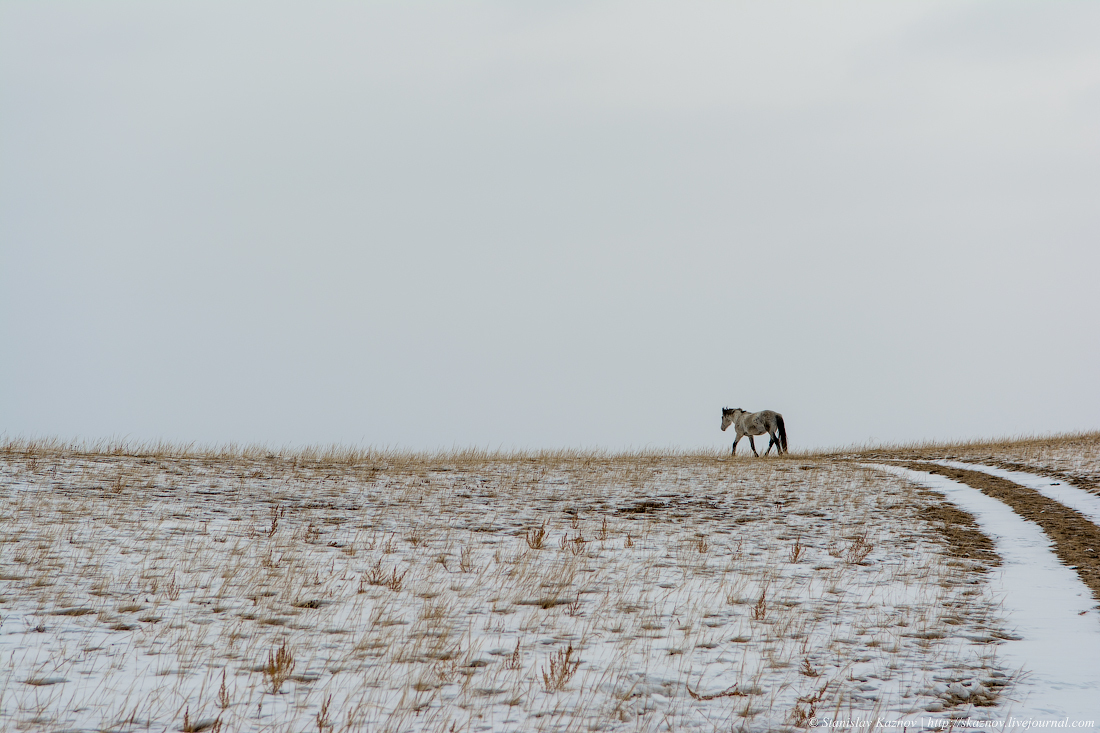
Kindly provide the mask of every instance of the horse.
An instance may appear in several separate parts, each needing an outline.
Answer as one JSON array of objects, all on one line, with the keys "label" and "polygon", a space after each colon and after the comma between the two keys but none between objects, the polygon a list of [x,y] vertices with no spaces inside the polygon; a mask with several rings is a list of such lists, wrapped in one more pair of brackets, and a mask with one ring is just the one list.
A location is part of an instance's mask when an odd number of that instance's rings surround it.
[{"label": "horse", "polygon": [[723,408],[721,430],[725,431],[732,423],[736,429],[736,437],[731,449],[731,456],[735,455],[736,445],[744,435],[748,435],[754,455],[759,456],[755,448],[753,436],[768,433],[771,439],[768,447],[764,455],[768,455],[774,445],[777,449],[777,454],[788,453],[786,431],[782,415],[771,410],[749,413],[740,408]]}]

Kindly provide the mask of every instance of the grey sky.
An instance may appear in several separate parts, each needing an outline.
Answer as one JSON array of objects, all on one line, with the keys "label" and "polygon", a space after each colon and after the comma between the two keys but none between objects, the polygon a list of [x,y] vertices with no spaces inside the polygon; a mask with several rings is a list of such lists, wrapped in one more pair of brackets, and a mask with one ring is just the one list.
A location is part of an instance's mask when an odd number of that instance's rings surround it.
[{"label": "grey sky", "polygon": [[295,444],[332,442],[412,447],[719,446],[722,405],[783,411],[794,448],[864,441],[972,437],[1100,427],[1100,287],[1100,5],[1093,3],[55,3],[0,4],[0,431],[10,435]]}]

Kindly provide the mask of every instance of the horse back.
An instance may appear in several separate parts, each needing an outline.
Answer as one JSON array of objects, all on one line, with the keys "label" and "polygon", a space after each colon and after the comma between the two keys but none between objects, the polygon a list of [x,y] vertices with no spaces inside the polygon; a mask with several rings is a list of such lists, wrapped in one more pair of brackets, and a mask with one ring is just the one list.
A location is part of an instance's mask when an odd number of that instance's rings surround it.
[{"label": "horse back", "polygon": [[749,435],[760,435],[768,431],[767,413],[771,411],[762,411],[753,413],[746,413],[742,415],[739,426],[742,432]]}]

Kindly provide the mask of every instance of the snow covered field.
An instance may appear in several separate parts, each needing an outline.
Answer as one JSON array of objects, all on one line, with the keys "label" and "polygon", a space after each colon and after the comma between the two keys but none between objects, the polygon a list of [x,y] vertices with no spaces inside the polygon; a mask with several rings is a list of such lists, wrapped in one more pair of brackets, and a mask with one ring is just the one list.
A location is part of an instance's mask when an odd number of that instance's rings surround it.
[{"label": "snow covered field", "polygon": [[[967,518],[929,490],[894,474],[827,457],[719,460],[712,456],[405,456],[121,455],[9,450],[0,456],[0,728],[15,730],[431,731],[750,730],[803,729],[836,721],[917,722],[908,729],[947,727],[949,720],[1042,712],[1026,657],[1008,652],[1025,631],[1006,597],[1006,573]],[[1096,623],[1095,602],[1085,597],[1070,611],[1082,624]]]}]

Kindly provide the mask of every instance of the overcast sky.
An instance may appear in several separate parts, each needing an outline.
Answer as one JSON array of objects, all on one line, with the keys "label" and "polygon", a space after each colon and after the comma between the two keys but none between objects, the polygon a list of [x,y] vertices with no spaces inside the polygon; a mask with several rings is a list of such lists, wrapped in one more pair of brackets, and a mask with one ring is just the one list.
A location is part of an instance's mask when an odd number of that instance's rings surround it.
[{"label": "overcast sky", "polygon": [[968,438],[1100,427],[1100,3],[769,3],[497,3],[39,2],[0,4],[0,433],[13,437],[438,447],[720,447],[733,437],[719,431],[721,406],[783,412],[793,448],[880,441]]}]

